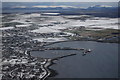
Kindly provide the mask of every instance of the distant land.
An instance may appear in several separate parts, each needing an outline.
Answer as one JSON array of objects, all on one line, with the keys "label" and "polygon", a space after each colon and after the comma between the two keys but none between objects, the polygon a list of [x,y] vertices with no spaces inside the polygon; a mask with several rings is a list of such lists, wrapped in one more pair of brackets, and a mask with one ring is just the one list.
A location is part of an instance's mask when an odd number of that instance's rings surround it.
[{"label": "distant land", "polygon": [[25,3],[19,2],[3,2],[2,7],[2,13],[6,14],[11,13],[31,13],[35,12],[39,13],[37,12],[41,13],[45,12],[60,13],[60,15],[92,15],[98,17],[120,17],[120,15],[118,15],[120,10],[119,9],[118,3],[114,2],[104,2],[106,3],[101,2],[97,3],[98,2],[78,2],[80,3],[76,2],[78,3],[74,2],[73,3],[69,2],[53,2],[55,3],[47,2],[38,2],[40,3],[32,2],[28,2],[30,3],[26,2]]},{"label": "distant land", "polygon": [[66,78],[64,79],[70,78],[75,79],[88,78],[111,78],[111,79],[119,77],[118,68],[118,47],[120,43],[120,32],[119,23],[118,19],[120,19],[118,13],[119,6],[116,5],[119,3],[95,3],[91,2],[87,3],[79,3],[81,2],[75,3],[64,3],[60,2],[52,3],[48,2],[44,3],[24,2],[26,3],[17,2],[10,2],[12,3],[6,2],[8,3],[3,3],[2,8],[2,13],[0,16],[1,20],[0,26],[1,24],[0,31],[3,33],[0,35],[2,38],[2,58],[0,59],[2,67],[2,73],[0,73],[0,79],[5,80],[56,80],[56,78],[61,79]]}]

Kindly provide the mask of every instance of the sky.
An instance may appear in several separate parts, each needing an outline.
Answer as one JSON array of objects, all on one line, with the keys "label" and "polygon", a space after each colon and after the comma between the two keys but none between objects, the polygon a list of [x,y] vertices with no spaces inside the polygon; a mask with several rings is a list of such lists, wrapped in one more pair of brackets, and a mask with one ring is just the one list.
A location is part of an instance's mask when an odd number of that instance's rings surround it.
[{"label": "sky", "polygon": [[0,0],[0,1],[5,2],[119,2],[119,0]]}]

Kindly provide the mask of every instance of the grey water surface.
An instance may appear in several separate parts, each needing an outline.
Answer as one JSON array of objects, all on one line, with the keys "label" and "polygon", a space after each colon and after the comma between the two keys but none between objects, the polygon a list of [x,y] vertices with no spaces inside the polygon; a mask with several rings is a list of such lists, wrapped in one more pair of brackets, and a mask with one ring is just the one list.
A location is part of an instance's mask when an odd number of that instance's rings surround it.
[{"label": "grey water surface", "polygon": [[69,50],[58,50],[40,51],[36,51],[32,52],[32,56],[38,57],[51,58],[52,58],[68,54],[74,53],[78,54],[73,56],[72,56],[60,59],[61,60],[55,61],[56,64],[51,66],[50,68],[56,71],[57,71],[58,75],[54,76],[57,78],[117,78],[118,76],[118,45],[120,44],[112,43],[104,43],[89,41],[73,41],[71,42],[66,42],[58,43],[48,46],[55,47],[66,47],[81,48],[92,49],[92,52],[87,54],[86,56],[82,56],[82,52],[81,51]]}]

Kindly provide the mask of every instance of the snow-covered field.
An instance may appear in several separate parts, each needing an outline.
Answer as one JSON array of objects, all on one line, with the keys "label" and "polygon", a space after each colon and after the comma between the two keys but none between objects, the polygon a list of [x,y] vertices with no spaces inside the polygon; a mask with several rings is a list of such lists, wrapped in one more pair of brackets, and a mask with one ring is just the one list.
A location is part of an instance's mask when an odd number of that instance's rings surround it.
[{"label": "snow-covered field", "polygon": [[[58,35],[56,38],[54,35],[54,38],[50,37],[46,38],[34,38],[34,40],[37,40],[41,42],[52,42],[65,41],[68,39],[62,37],[65,36],[74,36],[74,34],[66,32],[64,32],[64,28],[65,29],[72,27],[72,28],[75,27],[79,27],[83,26],[87,28],[89,30],[101,30],[107,28],[115,29],[119,29],[118,24],[119,24],[118,22],[118,18],[111,18],[99,17],[87,16],[86,20],[83,20],[85,21],[79,19],[79,20],[75,18],[80,17],[86,17],[86,15],[80,16],[82,15],[66,16],[68,17],[64,16],[52,16],[54,15],[50,16],[51,15],[47,16],[36,13],[32,14],[23,14],[25,15],[21,14],[17,15],[16,16],[13,21],[12,19],[10,22],[11,23],[18,22],[23,24],[19,25],[16,25],[16,27],[27,27],[31,26],[32,28],[32,26],[36,28],[37,28],[39,29],[30,30],[30,32],[41,33],[41,34],[44,33],[58,33]],[[9,27],[4,27],[0,28],[0,30],[14,29],[13,28],[15,27],[11,26]],[[59,33],[65,33],[61,35]],[[53,14],[51,13],[45,13],[48,14]],[[74,18],[75,19],[70,19],[70,18]]]},{"label": "snow-covered field", "polygon": [[36,40],[42,42],[56,42],[63,41],[67,41],[67,39],[63,37],[58,38],[54,38],[48,37],[50,38],[35,38],[32,40]]},{"label": "snow-covered field", "polygon": [[[88,18],[88,19],[84,21],[72,19],[63,18],[66,16],[50,16],[53,18],[50,20],[46,20],[45,23],[51,23],[52,24],[57,22],[61,24],[55,24],[58,26],[51,26],[54,27],[56,29],[62,28],[65,27],[63,28],[74,27],[78,27],[83,26],[91,28],[97,28],[95,27],[100,28],[106,28],[119,29],[118,24],[118,18],[110,18],[100,17],[96,17]],[[71,17],[77,17],[75,16],[69,16],[69,17],[73,18]]]},{"label": "snow-covered field", "polygon": [[84,21],[78,20],[74,20],[68,21],[70,22],[64,25],[64,26],[73,27],[78,27],[83,26],[91,28],[106,28],[119,29],[118,24],[118,18],[102,18],[96,17],[92,19],[88,19]]},{"label": "snow-covered field", "polygon": [[0,28],[0,30],[2,30],[13,29],[15,27],[4,27]]},{"label": "snow-covered field", "polygon": [[92,27],[102,28],[106,28],[119,29],[118,26],[118,18],[113,18],[115,19],[109,18],[100,18],[91,20],[90,19],[85,21],[86,22],[82,22],[78,23],[80,24],[87,27],[91,27],[94,28]]},{"label": "snow-covered field", "polygon": [[55,25],[57,26],[52,26],[49,28],[61,30],[63,29],[67,29],[65,28],[67,27],[59,26]]},{"label": "snow-covered field", "polygon": [[[95,17],[86,15],[82,15],[66,16],[46,16],[36,13],[32,14],[26,15],[20,15],[16,16],[16,19],[9,22],[17,22],[22,23],[28,25],[32,23],[37,24],[39,25],[37,26],[41,26],[41,24],[44,28],[46,26],[43,25],[48,25],[50,24],[54,25],[49,27],[53,28],[53,32],[55,31],[54,29],[64,29],[70,27],[78,27],[83,26],[91,28],[106,28],[119,29],[118,24],[118,18],[111,18],[99,17]],[[86,16],[90,18],[88,18],[84,21],[80,20],[76,19],[78,20],[72,19],[68,19],[71,18],[76,18],[87,17]],[[47,30],[49,29],[43,28],[42,30],[45,29],[46,29],[45,32],[51,32],[51,29]],[[39,30],[35,30],[38,32],[41,32],[42,34],[43,30],[42,33],[40,28]],[[42,13],[45,14],[53,14],[51,13]],[[59,14],[57,13],[52,13],[55,14]],[[27,19],[29,22],[26,22]],[[39,20],[43,20],[44,21],[39,21]],[[47,17],[47,19],[45,18],[43,17]]]},{"label": "snow-covered field", "polygon": [[31,24],[28,24],[24,25],[16,25],[16,27],[29,27],[30,25]]},{"label": "snow-covered field", "polygon": [[55,29],[54,29],[47,27],[41,27],[38,29],[33,30],[30,32],[42,33],[57,33],[62,31]]}]

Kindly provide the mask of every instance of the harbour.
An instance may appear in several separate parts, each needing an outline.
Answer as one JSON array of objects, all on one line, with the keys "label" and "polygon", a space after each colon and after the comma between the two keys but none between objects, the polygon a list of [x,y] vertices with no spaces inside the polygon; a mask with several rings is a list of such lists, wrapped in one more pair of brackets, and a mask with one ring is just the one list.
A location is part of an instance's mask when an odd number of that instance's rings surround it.
[{"label": "harbour", "polygon": [[[87,49],[88,48],[92,49],[92,52],[88,53],[88,55],[84,56],[82,56],[82,51],[76,51],[72,50],[68,51],[60,50],[44,51],[38,51],[32,52],[32,55],[35,57],[39,57],[52,58],[61,56],[66,55],[73,53],[73,54],[75,53],[76,55],[70,57],[62,58],[57,61],[53,61],[57,64],[50,66],[50,69],[57,71],[58,75],[52,77],[59,78],[69,78],[67,77],[74,78],[85,78],[83,77],[92,78],[99,78],[103,77],[106,78],[110,77],[112,78],[116,78],[118,74],[118,57],[117,59],[118,53],[118,45],[120,44],[112,43],[105,43],[95,42],[87,41],[89,42],[83,41],[74,41],[72,42],[63,42],[47,46],[49,47],[51,46],[58,47],[62,46],[65,47],[69,47],[78,48],[83,47]],[[73,74],[71,73],[77,72],[77,74]],[[62,73],[66,73],[67,74],[62,74]],[[64,68],[65,70],[65,71],[63,70]]]}]

